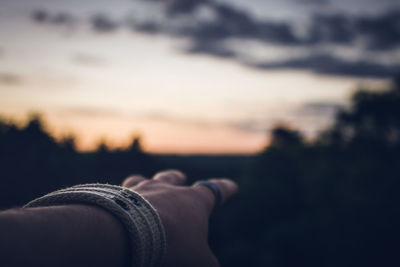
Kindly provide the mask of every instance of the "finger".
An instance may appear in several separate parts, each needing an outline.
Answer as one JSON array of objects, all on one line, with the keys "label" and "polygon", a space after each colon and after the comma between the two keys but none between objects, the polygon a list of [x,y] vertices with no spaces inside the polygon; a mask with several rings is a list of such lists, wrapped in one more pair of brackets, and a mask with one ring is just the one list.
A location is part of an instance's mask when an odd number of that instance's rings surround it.
[{"label": "finger", "polygon": [[156,174],[153,178],[153,180],[155,180],[163,182],[174,185],[183,185],[186,181],[186,175],[181,172],[177,170],[166,170],[168,171],[163,171]]},{"label": "finger", "polygon": [[122,184],[123,187],[132,187],[136,185],[142,181],[147,179],[144,176],[140,175],[132,175],[125,179]]},{"label": "finger", "polygon": [[[238,190],[238,186],[236,183],[229,179],[211,179],[207,181],[209,181],[216,185],[219,190],[221,194],[221,204],[223,204],[228,200],[234,195],[236,194]],[[211,213],[214,209],[214,207],[219,203],[216,203],[217,200],[215,195],[211,189],[206,187],[206,186],[198,184],[195,184],[193,187],[202,195],[208,210]]]}]

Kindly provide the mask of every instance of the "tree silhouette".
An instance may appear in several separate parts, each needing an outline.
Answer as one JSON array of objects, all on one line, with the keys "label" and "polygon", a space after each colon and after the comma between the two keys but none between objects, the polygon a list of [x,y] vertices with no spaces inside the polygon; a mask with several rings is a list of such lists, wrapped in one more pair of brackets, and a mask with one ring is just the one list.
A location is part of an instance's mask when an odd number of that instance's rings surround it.
[{"label": "tree silhouette", "polygon": [[391,146],[399,146],[400,142],[400,91],[398,82],[394,82],[393,87],[388,90],[375,92],[365,91],[361,90],[354,94],[352,101],[353,105],[351,110],[340,112],[335,125],[331,132],[341,138],[343,142],[354,143],[374,143],[378,145]]},{"label": "tree silhouette", "polygon": [[143,153],[142,145],[141,144],[141,140],[139,136],[135,136],[132,141],[130,145],[128,147],[127,151],[131,152],[132,153]]},{"label": "tree silhouette", "polygon": [[274,147],[282,147],[280,148],[298,146],[302,144],[303,142],[303,138],[298,131],[292,130],[283,126],[278,126],[272,130],[271,137],[271,143],[270,145]]}]

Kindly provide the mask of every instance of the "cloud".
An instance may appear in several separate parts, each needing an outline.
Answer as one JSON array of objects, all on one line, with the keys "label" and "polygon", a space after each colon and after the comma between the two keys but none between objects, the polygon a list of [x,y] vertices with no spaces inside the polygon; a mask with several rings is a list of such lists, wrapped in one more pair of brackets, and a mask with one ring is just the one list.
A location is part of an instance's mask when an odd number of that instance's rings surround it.
[{"label": "cloud", "polygon": [[296,37],[288,24],[282,23],[262,21],[258,21],[254,19],[248,14],[234,9],[226,5],[217,5],[216,10],[218,15],[218,19],[210,23],[199,24],[189,35],[194,39],[204,42],[205,40],[211,42],[218,40],[232,38],[258,40],[263,42],[287,45],[297,44],[299,41]]},{"label": "cloud", "polygon": [[[351,46],[360,41],[364,44],[366,49],[375,50],[383,50],[392,49],[400,46],[400,10],[393,10],[376,16],[368,15],[362,15],[354,16],[342,13],[330,14],[316,14],[310,18],[310,25],[304,37],[296,35],[290,22],[281,21],[281,22],[257,19],[249,13],[234,6],[210,0],[171,0],[167,1],[155,0],[146,1],[140,0],[144,4],[150,2],[162,4],[164,14],[159,14],[161,18],[148,17],[144,19],[138,19],[133,16],[128,22],[129,27],[138,31],[150,33],[160,33],[182,37],[192,40],[194,48],[201,47],[203,52],[207,53],[207,47],[211,48],[209,53],[214,54],[215,46],[205,45],[205,42],[216,42],[232,38],[246,40],[256,40],[264,43],[291,46],[299,46],[329,44],[338,44]],[[43,9],[38,9],[31,14],[34,22],[61,25],[71,25],[76,23],[78,19],[74,16],[66,12],[51,13]],[[122,19],[118,21],[112,19],[106,14],[98,14],[92,17],[89,21],[94,31],[103,33],[116,31],[126,21]],[[296,0],[296,2],[315,2],[324,3],[324,0]]]},{"label": "cloud", "polygon": [[275,128],[282,125],[291,126],[299,129],[307,135],[311,137],[316,135],[320,130],[326,128],[331,123],[338,111],[347,107],[346,104],[337,102],[310,102],[288,110],[283,121],[281,116],[268,116],[266,112],[263,116],[255,116],[228,122],[224,122],[223,125],[233,130],[251,134],[266,134],[270,132]]},{"label": "cloud", "polygon": [[197,8],[200,6],[205,5],[210,5],[214,3],[214,1],[212,0],[139,0],[137,1],[148,2],[159,3],[163,4],[168,13],[168,14],[172,15],[177,14],[183,14],[192,13]]},{"label": "cloud", "polygon": [[203,128],[213,127],[214,126],[218,126],[218,123],[212,122],[205,119],[203,119],[192,117],[186,117],[173,114],[164,112],[159,112],[155,111],[153,112],[149,112],[135,115],[138,117],[149,120],[177,124],[188,126]]},{"label": "cloud", "polygon": [[[231,5],[210,0],[175,0],[165,1],[153,0],[152,2],[164,3],[166,16],[162,19],[153,20],[149,19],[144,21],[132,20],[132,28],[139,31],[151,33],[160,33],[187,38],[192,41],[193,48],[188,51],[207,53],[217,56],[228,54],[232,57],[233,53],[214,43],[230,39],[258,41],[267,44],[287,46],[303,46],[312,49],[316,46],[335,44],[350,47],[358,46],[366,51],[384,51],[390,49],[397,49],[400,45],[400,10],[394,10],[376,16],[370,15],[352,15],[344,13],[323,13],[311,16],[308,27],[303,35],[297,34],[294,30],[294,25],[288,21],[274,21],[256,18],[252,14]],[[200,12],[206,9],[212,16],[207,20],[195,20]],[[327,3],[322,0],[296,0],[300,2]]]},{"label": "cloud", "polygon": [[[143,21],[131,20],[131,25],[133,29],[151,33],[163,33],[188,38],[192,40],[195,46],[204,47],[205,42],[214,42],[232,38],[258,40],[263,42],[290,45],[295,44],[299,42],[288,23],[284,23],[268,21],[261,21],[252,17],[251,14],[229,5],[208,0],[193,0],[189,1],[175,0],[165,2],[167,15],[163,20],[147,20]],[[201,12],[205,10],[210,14],[205,20],[200,18]],[[203,44],[197,45],[196,42],[202,42]]]},{"label": "cloud", "polygon": [[267,120],[267,119],[263,120],[248,118],[250,119],[242,119],[237,121],[225,123],[226,126],[233,129],[237,131],[248,133],[259,134],[263,134],[267,133],[270,129],[271,125],[267,124],[272,122]]},{"label": "cloud", "polygon": [[131,20],[129,21],[130,25],[129,27],[135,31],[144,32],[150,34],[165,33],[166,31],[161,28],[159,23],[149,21],[139,22],[135,22]]},{"label": "cloud", "polygon": [[264,133],[269,129],[266,125],[267,120],[263,120],[250,118],[231,121],[215,121],[204,119],[197,118],[193,117],[185,117],[179,116],[172,114],[157,112],[149,112],[151,113],[138,114],[138,116],[145,119],[183,125],[192,127],[203,128],[203,129],[217,127],[215,128],[223,127],[242,132],[255,134]]},{"label": "cloud", "polygon": [[206,54],[222,58],[236,58],[237,56],[236,52],[227,48],[223,46],[218,43],[202,42],[197,42],[193,44],[191,44],[193,45],[186,49],[186,52],[190,54]]},{"label": "cloud", "polygon": [[92,117],[111,117],[122,116],[122,114],[118,111],[117,110],[100,107],[68,107],[64,108],[61,108],[57,111],[61,114],[74,115]]},{"label": "cloud", "polygon": [[374,17],[361,17],[356,20],[355,25],[355,31],[366,38],[367,42],[368,48],[375,50],[380,50],[391,49],[395,47],[400,45],[400,10],[394,10],[380,16]]},{"label": "cloud", "polygon": [[330,0],[291,0],[295,3],[300,4],[319,5],[326,5],[330,4]]},{"label": "cloud", "polygon": [[213,2],[209,0],[183,0],[185,1],[179,0],[169,0],[171,1],[166,1],[167,5],[167,9],[170,14],[186,13],[190,13],[194,11],[197,8],[202,5],[209,5],[213,4]]},{"label": "cloud", "polygon": [[[301,36],[295,33],[292,23],[288,21],[274,21],[256,18],[250,13],[231,5],[213,0],[170,0],[166,1],[158,0],[136,0],[146,4],[151,2],[160,4],[163,8],[159,9],[162,14],[155,16],[132,16],[127,22],[123,19],[116,20],[112,19],[106,14],[97,14],[88,20],[94,31],[105,33],[114,31],[124,24],[134,30],[149,33],[161,33],[190,39],[193,43],[194,50],[201,50],[205,53],[209,52],[205,49],[210,47],[210,54],[220,54],[215,52],[215,46],[207,44],[229,39],[254,40],[269,44],[292,46],[302,46],[332,44],[338,44],[348,46],[353,46],[357,43],[362,43],[369,50],[382,50],[393,49],[400,46],[400,10],[393,10],[376,16],[368,15],[351,15],[343,13],[327,14],[316,14],[311,17],[309,25],[305,35]],[[32,18],[35,22],[62,25],[71,25],[77,22],[78,18],[66,12],[51,13],[43,9],[32,12]],[[295,0],[302,2],[326,2],[323,0]],[[223,50],[219,47],[219,51]]]},{"label": "cloud", "polygon": [[191,117],[186,117],[176,116],[171,114],[159,113],[149,113],[147,114],[143,114],[143,118],[175,124],[178,124],[191,127],[196,127],[202,129],[215,128],[219,128],[221,127],[235,131],[250,134],[266,134],[273,126],[277,122],[273,119],[263,118],[246,118],[234,120],[215,121],[197,118]]},{"label": "cloud", "polygon": [[[135,0],[149,6],[152,16],[145,14],[135,15],[117,20],[111,18],[106,14],[98,14],[88,20],[93,30],[100,33],[110,33],[122,27],[149,34],[162,34],[188,40],[188,46],[182,48],[183,52],[191,54],[204,54],[225,59],[230,59],[242,64],[259,69],[302,69],[324,74],[369,77],[387,78],[399,72],[399,65],[385,65],[371,58],[351,61],[336,57],[331,54],[312,54],[324,47],[333,45],[342,48],[348,48],[357,49],[360,55],[371,53],[388,53],[400,48],[400,10],[394,10],[378,15],[352,15],[345,13],[328,13],[311,15],[309,24],[302,35],[298,34],[294,29],[293,23],[289,21],[275,21],[258,18],[246,11],[232,5],[213,0]],[[258,57],[256,62],[249,59],[250,52],[244,42],[257,42],[263,45],[308,50],[303,56],[274,62],[269,62]],[[63,13],[51,14],[43,10],[38,10],[33,13],[33,18],[37,23],[70,24],[78,19],[74,16]],[[329,4],[326,0],[295,0],[299,3],[304,2],[317,4]],[[228,44],[232,40],[244,43],[232,49]],[[154,8],[155,3],[159,9]]]},{"label": "cloud", "polygon": [[394,10],[377,16],[366,15],[352,16],[341,14],[333,14],[315,15],[312,20],[306,43],[315,44],[319,44],[323,43],[353,45],[356,41],[360,41],[364,43],[366,49],[373,50],[383,50],[392,49],[400,46],[400,10]]},{"label": "cloud", "polygon": [[307,103],[303,105],[297,110],[296,111],[297,115],[304,116],[328,117],[333,117],[336,113],[345,108],[345,107],[346,106],[341,103],[323,102],[310,102],[312,103]]},{"label": "cloud", "polygon": [[306,103],[294,109],[290,117],[291,124],[297,128],[309,138],[313,138],[320,134],[324,129],[328,129],[334,122],[336,116],[341,110],[349,108],[349,103],[341,102],[331,102],[318,101]]},{"label": "cloud", "polygon": [[[75,26],[83,21],[78,17],[72,14],[65,12],[50,12],[43,9],[39,9],[32,12],[31,17],[33,21],[39,24],[45,24],[59,26]],[[111,19],[107,14],[98,13],[87,20],[93,31],[101,33],[108,33],[113,32],[118,29],[120,25],[118,21]]]},{"label": "cloud", "polygon": [[365,60],[349,61],[332,56],[328,54],[315,54],[307,56],[280,62],[248,64],[250,66],[259,69],[267,69],[271,70],[278,69],[295,69],[312,71],[316,73],[325,74],[349,76],[364,77],[387,78],[393,77],[400,72],[400,64],[390,66]]},{"label": "cloud", "polygon": [[319,44],[323,43],[334,44],[348,44],[354,41],[355,35],[354,28],[352,25],[352,19],[346,15],[340,14],[324,15],[318,14],[313,16],[309,30],[308,35],[305,39],[305,43],[310,44]]},{"label": "cloud", "polygon": [[352,17],[341,15],[335,15],[315,16],[313,22],[313,26],[310,34],[311,42],[322,43],[320,42],[341,43],[345,43],[349,44],[360,39],[365,42],[366,48],[370,50],[381,50],[392,49],[400,45],[400,10],[396,10],[375,17],[369,16],[364,16]]},{"label": "cloud", "polygon": [[19,75],[12,73],[4,72],[0,72],[0,84],[11,86],[18,85],[22,83],[23,82],[23,78]]},{"label": "cloud", "polygon": [[45,24],[64,25],[71,25],[75,24],[76,20],[74,16],[70,14],[65,12],[51,13],[43,9],[40,9],[33,11],[31,15],[34,22]]},{"label": "cloud", "polygon": [[72,56],[72,61],[75,63],[88,66],[102,66],[106,64],[107,62],[105,59],[99,56],[87,53],[76,53],[76,54]]},{"label": "cloud", "polygon": [[109,18],[107,15],[103,14],[98,14],[91,18],[91,24],[93,28],[96,32],[105,33],[112,32],[118,29],[119,25],[117,22]]}]

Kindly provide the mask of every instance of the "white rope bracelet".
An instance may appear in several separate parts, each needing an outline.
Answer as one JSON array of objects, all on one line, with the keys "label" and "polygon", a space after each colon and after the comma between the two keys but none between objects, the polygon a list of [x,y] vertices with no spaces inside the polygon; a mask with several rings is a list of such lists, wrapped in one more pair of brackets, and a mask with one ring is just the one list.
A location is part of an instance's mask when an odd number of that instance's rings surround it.
[{"label": "white rope bracelet", "polygon": [[25,205],[24,208],[33,207],[83,203],[95,205],[103,208],[111,213],[121,221],[129,235],[131,250],[131,265],[135,267],[156,267],[160,266],[166,250],[165,232],[160,218],[154,207],[139,194],[129,189],[118,186],[103,184],[84,184],[56,191],[34,200]]}]

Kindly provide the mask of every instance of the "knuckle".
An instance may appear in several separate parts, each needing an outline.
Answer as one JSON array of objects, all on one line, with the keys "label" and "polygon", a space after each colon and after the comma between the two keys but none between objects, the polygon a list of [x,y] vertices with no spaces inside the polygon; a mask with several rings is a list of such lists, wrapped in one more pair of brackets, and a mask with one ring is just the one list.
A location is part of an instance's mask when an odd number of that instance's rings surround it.
[{"label": "knuckle", "polygon": [[126,184],[131,182],[135,179],[133,177],[130,177],[126,178],[123,182],[123,184]]},{"label": "knuckle", "polygon": [[129,185],[134,183],[135,181],[136,180],[132,177],[130,177],[126,178],[123,182],[122,185],[126,186],[130,186]]},{"label": "knuckle", "polygon": [[161,172],[156,175],[156,177],[160,177],[165,176],[175,178],[181,179],[185,179],[186,177],[183,172],[182,172],[178,170],[173,169],[169,170],[166,170]]},{"label": "knuckle", "polygon": [[155,184],[156,182],[157,184],[157,181],[151,180],[145,179],[147,180],[144,180],[140,182],[139,182],[137,186],[150,186]]}]

